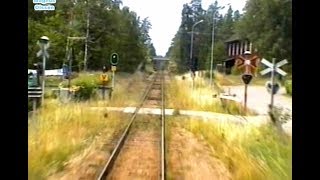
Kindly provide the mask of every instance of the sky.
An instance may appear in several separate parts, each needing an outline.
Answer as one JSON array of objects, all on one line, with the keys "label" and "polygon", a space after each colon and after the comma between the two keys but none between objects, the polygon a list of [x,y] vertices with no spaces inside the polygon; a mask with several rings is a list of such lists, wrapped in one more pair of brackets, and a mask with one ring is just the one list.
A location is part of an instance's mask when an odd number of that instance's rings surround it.
[{"label": "sky", "polygon": [[[152,25],[152,27],[149,32],[153,44],[156,50],[157,55],[165,56],[167,51],[170,46],[171,42],[179,27],[181,22],[181,13],[183,6],[183,4],[192,2],[190,0],[122,0],[124,6],[129,6],[130,10],[135,11],[140,18],[141,19],[148,17]],[[231,5],[233,10],[239,10],[240,14],[245,5],[246,0],[218,0],[218,5],[227,7],[221,11],[222,14],[226,13],[229,4]],[[202,0],[202,9],[207,10],[210,4],[211,4],[216,0]]]}]

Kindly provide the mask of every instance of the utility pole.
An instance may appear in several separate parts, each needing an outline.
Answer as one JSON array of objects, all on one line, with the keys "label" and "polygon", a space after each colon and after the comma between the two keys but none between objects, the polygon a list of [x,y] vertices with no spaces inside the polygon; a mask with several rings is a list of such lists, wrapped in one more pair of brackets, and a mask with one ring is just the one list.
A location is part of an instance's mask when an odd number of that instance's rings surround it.
[{"label": "utility pole", "polygon": [[[203,22],[203,20],[201,20],[197,22],[192,26],[191,36],[191,40],[190,55],[190,61],[192,67],[194,65],[192,65],[194,60],[193,59],[193,35],[194,27],[198,24]],[[191,69],[192,78],[192,89],[194,89],[194,84],[195,72],[194,72],[193,73]],[[197,70],[193,70],[195,71]]]},{"label": "utility pole", "polygon": [[[213,9],[213,13],[212,28],[212,37],[211,52],[211,57],[210,72],[210,88],[212,87],[213,71],[213,56],[214,40],[214,35],[215,17],[216,10]],[[217,12],[218,10],[219,9],[224,9],[224,5],[223,7],[218,7]]]},{"label": "utility pole", "polygon": [[88,41],[89,33],[90,17],[89,5],[88,1],[86,1],[87,3],[87,21],[86,32],[85,47],[84,63],[84,71],[87,71],[87,64],[88,48]]},{"label": "utility pole", "polygon": [[212,73],[213,69],[213,55],[214,39],[214,21],[215,17],[214,14],[215,16],[215,11],[213,11],[213,17],[212,32],[212,37],[211,52],[211,57],[210,72],[210,89],[212,86],[212,81],[213,71]]}]

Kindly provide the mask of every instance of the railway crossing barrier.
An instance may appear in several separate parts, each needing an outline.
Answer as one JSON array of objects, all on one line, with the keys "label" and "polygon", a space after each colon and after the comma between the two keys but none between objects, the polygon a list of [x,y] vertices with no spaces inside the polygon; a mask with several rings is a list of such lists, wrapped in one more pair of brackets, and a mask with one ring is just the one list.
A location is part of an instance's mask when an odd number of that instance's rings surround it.
[{"label": "railway crossing barrier", "polygon": [[37,86],[38,87],[28,87],[28,98],[32,99],[33,103],[33,111],[35,111],[37,107],[37,103],[40,98],[41,98],[43,93],[42,88]]}]

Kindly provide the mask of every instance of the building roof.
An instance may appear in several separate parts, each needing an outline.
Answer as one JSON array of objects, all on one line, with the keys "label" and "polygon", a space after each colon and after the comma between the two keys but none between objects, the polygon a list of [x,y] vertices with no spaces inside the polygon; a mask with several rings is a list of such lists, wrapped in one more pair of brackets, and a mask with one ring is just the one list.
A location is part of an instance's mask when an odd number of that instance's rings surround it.
[{"label": "building roof", "polygon": [[224,62],[232,60],[235,60],[235,57],[232,57],[228,58],[222,61]]},{"label": "building roof", "polygon": [[169,61],[169,58],[161,57],[153,57],[153,60],[160,60]]},{"label": "building roof", "polygon": [[225,41],[225,43],[231,43],[229,42],[239,41],[247,38],[242,38],[237,34],[233,34],[232,36]]}]

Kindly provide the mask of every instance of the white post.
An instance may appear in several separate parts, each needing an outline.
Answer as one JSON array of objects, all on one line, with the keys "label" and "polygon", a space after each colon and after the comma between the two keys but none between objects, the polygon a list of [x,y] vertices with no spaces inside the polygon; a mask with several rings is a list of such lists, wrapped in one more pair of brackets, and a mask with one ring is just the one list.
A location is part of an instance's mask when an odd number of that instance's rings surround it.
[{"label": "white post", "polygon": [[89,20],[90,14],[89,15],[89,10],[88,8],[87,19],[87,23],[86,32],[85,47],[84,62],[84,71],[87,71],[87,61],[88,51],[87,53],[88,49],[88,45],[89,29],[89,22],[90,18]]},{"label": "white post", "polygon": [[112,82],[112,88],[116,87],[115,86],[115,71],[111,71],[113,72],[112,75],[113,73]]},{"label": "white post", "polygon": [[240,53],[240,43],[236,43],[236,55],[239,55]]},{"label": "white post", "polygon": [[212,33],[212,37],[211,52],[211,57],[210,72],[210,89],[212,86],[212,81],[213,71],[212,73],[213,69],[213,55],[214,41],[214,13],[216,12],[213,12],[213,18]]},{"label": "white post", "polygon": [[234,57],[235,53],[235,43],[232,43],[232,54]]},{"label": "white post", "polygon": [[[204,21],[202,20],[199,21],[192,26],[191,39],[190,55],[190,63],[194,62],[192,60],[193,46],[193,30],[196,25]],[[193,81],[192,84],[193,82],[192,86],[194,87],[194,76],[192,77]]]}]

